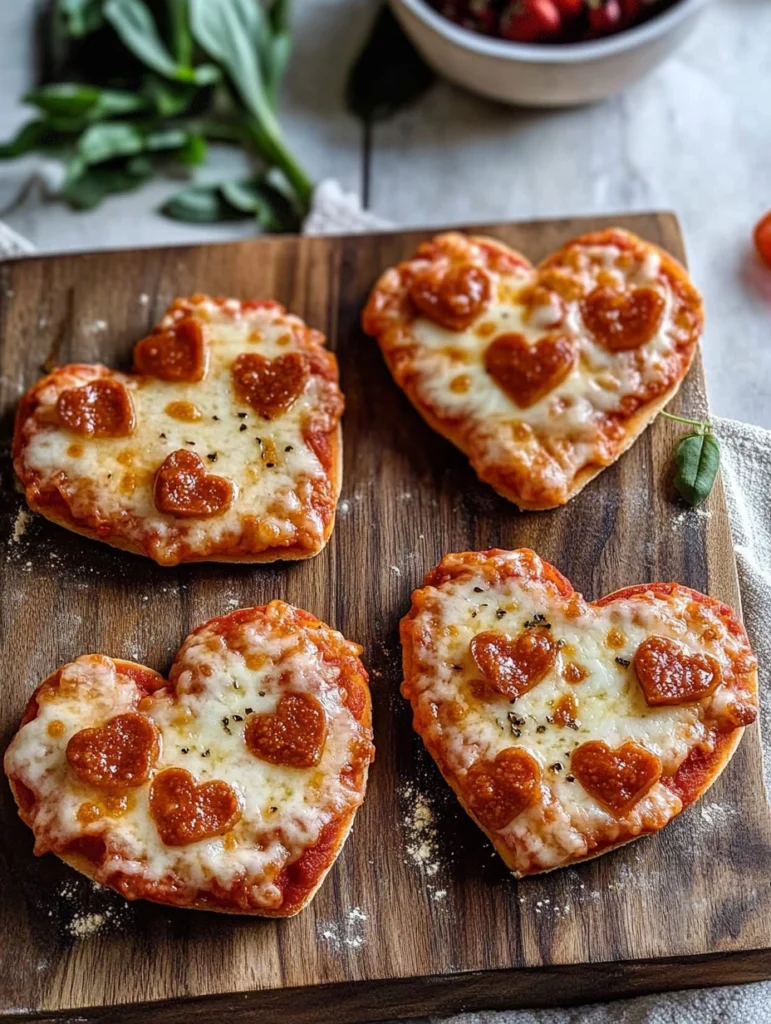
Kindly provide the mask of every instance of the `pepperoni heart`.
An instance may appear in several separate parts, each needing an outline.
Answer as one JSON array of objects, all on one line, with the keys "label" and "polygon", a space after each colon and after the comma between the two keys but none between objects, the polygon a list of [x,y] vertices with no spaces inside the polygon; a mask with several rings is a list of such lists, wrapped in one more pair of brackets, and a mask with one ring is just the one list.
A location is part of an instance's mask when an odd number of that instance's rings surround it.
[{"label": "pepperoni heart", "polygon": [[181,449],[169,454],[156,473],[154,487],[154,500],[156,508],[161,512],[179,518],[210,518],[224,513],[232,503],[234,495],[233,484],[223,477],[207,473],[202,459],[195,453]]},{"label": "pepperoni heart", "polygon": [[499,752],[494,760],[480,760],[472,765],[466,776],[466,795],[469,807],[483,827],[496,831],[503,828],[531,804],[536,795],[540,778],[540,770],[536,761],[522,749],[510,747]]},{"label": "pepperoni heart", "polygon": [[655,335],[659,327],[665,308],[664,298],[653,288],[636,288],[628,293],[601,286],[594,289],[580,304],[581,314],[585,325],[598,342],[613,353],[638,349]]},{"label": "pepperoni heart", "polygon": [[72,736],[66,747],[66,758],[71,768],[79,780],[87,785],[103,788],[127,788],[140,786],[146,782],[159,755],[159,746],[157,729],[150,719],[137,713],[131,712],[116,716],[100,727],[83,729]]},{"label": "pepperoni heart", "polygon": [[569,338],[561,335],[547,336],[531,344],[519,333],[499,335],[486,350],[484,359],[486,370],[520,408],[528,408],[547,395],[567,377],[577,359],[577,350],[574,342]]},{"label": "pepperoni heart", "polygon": [[57,414],[62,424],[80,435],[98,438],[129,436],[134,429],[135,419],[132,401],[125,386],[117,380],[106,378],[91,381],[81,386],[62,391],[57,401]]},{"label": "pepperoni heart", "polygon": [[135,372],[167,381],[186,382],[195,382],[203,379],[206,371],[206,352],[201,322],[189,317],[179,321],[172,327],[155,333],[143,339],[136,344],[134,351],[134,364]]},{"label": "pepperoni heart", "polygon": [[546,676],[554,664],[557,650],[556,645],[549,632],[544,629],[529,628],[522,631],[512,639],[502,632],[493,630],[478,634],[471,641],[469,650],[474,661],[490,687],[506,697],[517,698],[532,688]]},{"label": "pepperoni heart", "polygon": [[168,768],[156,776],[150,788],[149,797],[150,812],[163,843],[168,846],[183,846],[228,832],[241,819],[242,809],[235,791],[228,783],[219,780],[197,783],[190,772],[182,768]]},{"label": "pepperoni heart", "polygon": [[248,721],[245,732],[245,743],[252,754],[266,762],[295,768],[310,768],[319,763],[325,745],[327,730],[326,715],[319,702],[312,696],[305,694],[284,694],[280,699],[274,713],[254,715]]},{"label": "pepperoni heart", "polygon": [[616,817],[623,817],[642,799],[661,777],[662,767],[660,759],[648,750],[632,741],[627,741],[614,750],[603,741],[592,741],[582,745],[573,752],[570,763],[572,772],[586,791]]},{"label": "pepperoni heart", "polygon": [[714,693],[722,680],[720,665],[711,655],[701,653],[691,654],[679,642],[660,636],[651,636],[642,642],[635,653],[634,667],[647,704],[651,706],[674,705],[695,702]]},{"label": "pepperoni heart", "polygon": [[473,322],[486,306],[490,298],[491,290],[490,279],[483,269],[472,264],[462,264],[451,268],[445,272],[435,267],[416,275],[410,284],[409,295],[417,309],[425,316],[446,329],[456,331],[464,330]]},{"label": "pepperoni heart", "polygon": [[279,416],[289,409],[303,392],[309,375],[307,360],[300,353],[292,352],[270,360],[256,353],[245,353],[238,356],[232,365],[232,377],[237,397],[252,406],[264,419],[271,420]]}]

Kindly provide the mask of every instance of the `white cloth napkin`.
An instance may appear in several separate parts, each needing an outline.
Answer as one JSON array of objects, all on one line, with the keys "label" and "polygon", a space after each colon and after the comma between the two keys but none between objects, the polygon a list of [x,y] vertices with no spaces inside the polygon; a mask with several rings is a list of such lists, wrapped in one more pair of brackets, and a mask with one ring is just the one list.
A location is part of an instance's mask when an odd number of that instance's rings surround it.
[{"label": "white cloth napkin", "polygon": [[[740,581],[745,623],[763,672],[766,665],[771,664],[771,635],[764,627],[765,614],[771,603],[771,518],[768,514],[768,497],[771,493],[771,431],[726,419],[712,420],[722,448],[722,469]],[[464,1014],[445,1020],[444,1024],[641,1024],[771,1024],[771,981],[740,986],[688,990],[567,1009],[499,1011]],[[344,192],[336,181],[324,181],[316,187],[312,210],[303,227],[308,234],[334,234],[387,229],[389,223],[362,209],[356,195]],[[0,260],[34,251],[30,243],[0,221]],[[771,687],[766,687],[761,680],[761,731],[766,737],[771,727]],[[766,784],[771,791],[771,746],[764,745],[764,767]]]}]

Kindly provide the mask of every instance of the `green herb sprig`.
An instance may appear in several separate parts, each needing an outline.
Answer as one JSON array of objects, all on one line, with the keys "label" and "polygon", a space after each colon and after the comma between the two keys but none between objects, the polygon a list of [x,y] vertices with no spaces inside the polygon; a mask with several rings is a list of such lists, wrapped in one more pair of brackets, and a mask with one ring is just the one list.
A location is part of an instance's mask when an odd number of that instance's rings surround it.
[{"label": "green herb sprig", "polygon": [[296,230],[311,203],[312,183],[287,146],[276,113],[276,102],[290,54],[290,0],[273,0],[265,6],[260,0],[52,0],[43,19],[44,82],[25,96],[25,102],[36,108],[36,117],[0,148],[0,159],[11,159],[34,151],[61,158],[67,170],[61,198],[77,209],[93,209],[108,195],[136,188],[161,171],[186,172],[206,161],[209,142],[217,141],[240,147],[250,155],[256,171],[249,179],[186,187],[161,208],[166,215],[184,221],[204,222],[253,217],[268,231]]},{"label": "green herb sprig", "polygon": [[673,482],[678,494],[689,504],[695,507],[703,503],[712,491],[720,465],[720,445],[710,423],[662,412],[663,416],[671,420],[692,426],[697,429],[683,436],[676,446],[675,457],[677,468]]}]

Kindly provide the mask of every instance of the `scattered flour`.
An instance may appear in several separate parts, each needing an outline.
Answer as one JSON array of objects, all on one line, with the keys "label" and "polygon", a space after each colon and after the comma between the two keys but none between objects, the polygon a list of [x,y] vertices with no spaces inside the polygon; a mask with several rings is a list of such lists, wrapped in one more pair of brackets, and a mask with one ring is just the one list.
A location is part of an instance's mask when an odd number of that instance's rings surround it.
[{"label": "scattered flour", "polygon": [[15,520],[11,539],[13,543],[18,543],[21,539],[26,531],[28,525],[32,518],[27,510],[22,507],[19,511]]},{"label": "scattered flour", "polygon": [[438,837],[434,812],[429,799],[410,782],[401,787],[400,795],[407,806],[407,811],[403,819],[408,859],[429,878],[433,878],[438,872],[441,866],[438,857]]},{"label": "scattered flour", "polygon": [[78,938],[85,938],[97,934],[102,928],[107,919],[107,915],[102,913],[89,913],[75,916],[68,924],[67,930],[71,936]]},{"label": "scattered flour", "polygon": [[329,945],[333,951],[339,952],[345,949],[361,949],[365,944],[365,923],[368,919],[368,915],[359,907],[353,907],[348,913],[342,922],[330,921],[321,921],[317,923],[317,930],[319,938]]},{"label": "scattered flour", "polygon": [[686,527],[690,529],[697,529],[703,523],[705,523],[712,518],[712,511],[703,508],[695,507],[693,508],[685,508],[675,514],[672,519],[672,530],[675,531],[682,527]]},{"label": "scattered flour", "polygon": [[103,319],[95,319],[85,328],[91,333],[97,334],[106,331],[108,327],[107,321]]},{"label": "scattered flour", "polygon": [[337,511],[340,516],[344,516],[349,514],[351,508],[350,501],[344,500],[339,502]]},{"label": "scattered flour", "polygon": [[398,576],[402,576],[402,572],[399,567],[395,565],[391,565],[390,568],[393,573]]}]

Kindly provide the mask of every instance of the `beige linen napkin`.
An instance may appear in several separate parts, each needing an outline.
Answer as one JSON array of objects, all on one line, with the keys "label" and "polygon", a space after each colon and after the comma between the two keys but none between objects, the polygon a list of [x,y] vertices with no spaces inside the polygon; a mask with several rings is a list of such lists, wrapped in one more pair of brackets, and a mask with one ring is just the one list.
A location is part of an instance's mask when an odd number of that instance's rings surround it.
[{"label": "beige linen napkin", "polygon": [[[768,737],[771,726],[771,688],[767,688],[766,666],[771,664],[771,634],[764,629],[765,612],[771,605],[771,519],[766,508],[771,489],[771,431],[730,420],[714,419],[714,426],[721,443],[723,474],[740,581],[745,623],[761,666],[761,730]],[[500,1011],[465,1014],[446,1020],[444,1024],[639,1024],[771,1024],[771,981],[741,986],[690,990],[567,1009]],[[388,223],[361,208],[357,197],[342,190],[336,181],[323,181],[316,189],[312,211],[304,226],[305,233],[320,234],[352,233],[389,228]],[[32,246],[0,221],[0,260],[32,251]],[[771,789],[771,745],[764,745],[764,767],[767,786]]]}]

